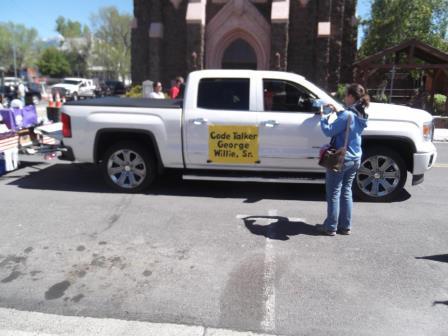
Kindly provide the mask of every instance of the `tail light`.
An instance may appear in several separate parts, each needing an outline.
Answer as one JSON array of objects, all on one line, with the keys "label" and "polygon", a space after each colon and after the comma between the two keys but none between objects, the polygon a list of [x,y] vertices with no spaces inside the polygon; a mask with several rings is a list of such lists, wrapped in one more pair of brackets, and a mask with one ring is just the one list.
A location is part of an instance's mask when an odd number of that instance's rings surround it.
[{"label": "tail light", "polygon": [[62,131],[63,137],[67,138],[71,138],[72,137],[71,128],[71,120],[70,116],[64,113],[61,113],[61,119],[63,126]]}]

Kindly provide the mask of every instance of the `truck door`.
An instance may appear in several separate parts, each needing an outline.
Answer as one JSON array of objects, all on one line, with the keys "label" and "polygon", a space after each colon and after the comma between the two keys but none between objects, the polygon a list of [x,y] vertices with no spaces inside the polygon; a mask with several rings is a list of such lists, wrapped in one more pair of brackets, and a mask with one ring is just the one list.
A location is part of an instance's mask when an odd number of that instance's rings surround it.
[{"label": "truck door", "polygon": [[215,169],[246,169],[258,166],[258,139],[257,116],[255,108],[255,90],[249,77],[236,77],[232,78],[201,78],[195,88],[188,87],[186,94],[189,98],[184,108],[184,145],[185,161],[188,168]]},{"label": "truck door", "polygon": [[319,147],[330,141],[322,133],[320,129],[320,116],[313,108],[313,100],[317,98],[312,92],[298,84],[287,80],[263,78],[256,83],[261,86],[258,91],[263,92],[263,104],[259,107],[258,120],[260,139],[260,167],[278,170],[290,170],[299,171],[303,169],[307,171],[314,170],[320,171],[318,164]]}]

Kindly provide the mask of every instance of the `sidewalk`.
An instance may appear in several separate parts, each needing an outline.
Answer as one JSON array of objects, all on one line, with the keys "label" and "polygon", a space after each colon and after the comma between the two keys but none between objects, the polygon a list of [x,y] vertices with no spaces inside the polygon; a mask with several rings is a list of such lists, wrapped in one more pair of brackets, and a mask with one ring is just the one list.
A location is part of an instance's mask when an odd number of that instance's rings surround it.
[{"label": "sidewalk", "polygon": [[266,334],[261,334],[249,332],[240,332],[222,329],[207,328],[202,326],[195,326],[172,324],[129,321],[113,319],[104,319],[83,317],[63,316],[31,312],[25,312],[12,309],[0,308],[0,336],[100,336],[269,336]]},{"label": "sidewalk", "polygon": [[437,142],[448,142],[448,129],[438,128],[436,128],[434,132],[434,141]]}]

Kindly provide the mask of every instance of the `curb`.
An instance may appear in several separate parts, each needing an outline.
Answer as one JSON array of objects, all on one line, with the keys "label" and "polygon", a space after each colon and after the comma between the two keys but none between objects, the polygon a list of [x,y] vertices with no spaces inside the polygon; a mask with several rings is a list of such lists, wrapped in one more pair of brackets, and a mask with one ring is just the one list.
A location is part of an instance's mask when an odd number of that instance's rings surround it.
[{"label": "curb", "polygon": [[88,336],[92,335],[99,336],[276,336],[271,334],[262,334],[251,332],[243,332],[224,329],[209,328],[202,326],[195,326],[176,324],[132,321],[104,318],[106,319],[72,316],[64,316],[33,312],[28,312],[12,309],[0,308],[0,336]]}]

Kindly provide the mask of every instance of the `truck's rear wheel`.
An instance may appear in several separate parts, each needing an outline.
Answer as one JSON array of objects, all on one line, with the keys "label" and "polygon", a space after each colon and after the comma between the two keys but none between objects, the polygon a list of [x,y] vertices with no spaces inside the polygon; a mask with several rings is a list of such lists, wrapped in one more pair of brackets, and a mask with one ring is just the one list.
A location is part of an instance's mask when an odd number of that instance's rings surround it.
[{"label": "truck's rear wheel", "polygon": [[139,192],[147,188],[155,179],[157,173],[156,168],[156,164],[154,156],[148,150],[134,142],[128,141],[123,141],[111,146],[105,153],[103,157],[102,168],[105,179],[108,184],[117,191],[131,193]]},{"label": "truck's rear wheel", "polygon": [[387,202],[395,200],[401,194],[407,178],[407,171],[405,162],[397,152],[383,147],[373,147],[367,149],[364,154],[361,161],[361,165],[358,171],[353,187],[355,196],[359,199],[371,202]]}]

